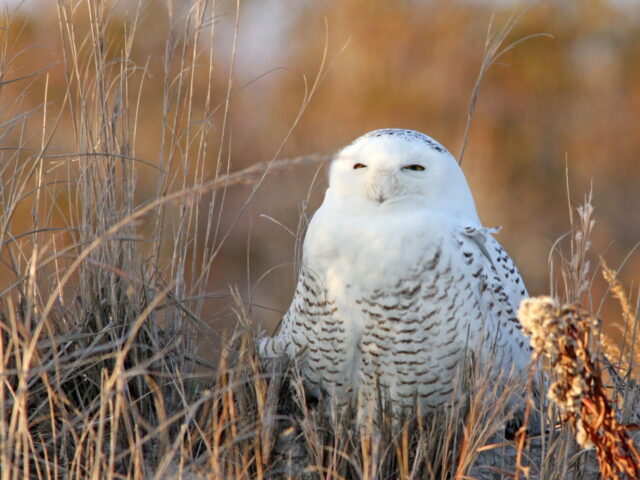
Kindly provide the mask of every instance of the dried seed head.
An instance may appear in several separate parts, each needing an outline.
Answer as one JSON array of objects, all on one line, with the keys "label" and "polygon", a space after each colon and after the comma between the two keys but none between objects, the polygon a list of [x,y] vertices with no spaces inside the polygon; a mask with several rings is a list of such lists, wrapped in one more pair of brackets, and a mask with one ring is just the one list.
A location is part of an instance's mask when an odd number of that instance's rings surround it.
[{"label": "dried seed head", "polygon": [[534,360],[543,357],[543,365],[553,380],[546,396],[560,407],[563,421],[571,423],[577,443],[585,448],[596,447],[602,478],[640,478],[640,455],[628,433],[629,427],[618,423],[616,413],[607,397],[599,371],[597,358],[592,355],[589,348],[589,341],[598,324],[597,320],[588,312],[576,305],[558,305],[554,299],[546,296],[523,300],[518,313],[519,319],[530,338]]}]

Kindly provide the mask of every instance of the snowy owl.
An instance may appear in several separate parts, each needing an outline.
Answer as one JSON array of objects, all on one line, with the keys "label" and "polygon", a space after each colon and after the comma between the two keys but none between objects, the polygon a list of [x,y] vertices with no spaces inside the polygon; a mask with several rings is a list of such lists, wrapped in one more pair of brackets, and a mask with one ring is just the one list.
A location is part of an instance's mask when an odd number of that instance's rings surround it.
[{"label": "snowy owl", "polygon": [[328,188],[322,205],[313,216],[304,239],[301,269],[294,297],[276,336],[259,340],[259,354],[264,358],[286,355],[297,362],[307,389],[313,395],[333,395],[339,405],[374,398],[382,387],[394,410],[415,405],[428,410],[450,401],[467,356],[488,360],[503,371],[522,371],[530,361],[529,347],[516,316],[519,303],[528,293],[511,258],[491,235],[497,231],[481,226],[469,186],[456,160],[440,143],[417,131],[385,128],[364,135],[340,151],[331,163]]}]

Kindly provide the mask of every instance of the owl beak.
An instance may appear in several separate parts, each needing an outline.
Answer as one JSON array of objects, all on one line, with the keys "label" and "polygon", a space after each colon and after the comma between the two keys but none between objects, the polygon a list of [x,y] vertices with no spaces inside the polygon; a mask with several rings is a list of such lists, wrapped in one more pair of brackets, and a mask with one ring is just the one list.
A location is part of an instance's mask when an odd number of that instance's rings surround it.
[{"label": "owl beak", "polygon": [[386,178],[382,175],[378,175],[373,178],[370,184],[369,193],[370,198],[375,201],[381,204],[390,198],[390,194],[392,191],[391,185],[389,185],[388,178]]},{"label": "owl beak", "polygon": [[368,187],[368,197],[379,204],[383,204],[397,197],[399,191],[399,187],[397,175],[393,166],[375,169],[372,169],[371,174],[367,179]]},{"label": "owl beak", "polygon": [[379,203],[383,203],[387,198],[385,196],[383,192],[383,190],[379,185],[375,184],[369,188],[369,197],[373,200]]}]

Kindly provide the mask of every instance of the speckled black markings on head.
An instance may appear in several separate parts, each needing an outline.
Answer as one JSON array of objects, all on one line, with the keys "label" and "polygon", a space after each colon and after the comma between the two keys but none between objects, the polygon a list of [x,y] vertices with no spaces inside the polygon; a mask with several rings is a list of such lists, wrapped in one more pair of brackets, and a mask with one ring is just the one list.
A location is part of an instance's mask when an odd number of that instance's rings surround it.
[{"label": "speckled black markings on head", "polygon": [[431,148],[441,153],[447,152],[446,148],[431,138],[426,135],[416,131],[407,129],[399,129],[389,128],[387,129],[381,129],[370,132],[360,137],[353,142],[352,145],[363,139],[372,138],[376,138],[386,136],[391,136],[408,140],[417,140],[423,142]]}]

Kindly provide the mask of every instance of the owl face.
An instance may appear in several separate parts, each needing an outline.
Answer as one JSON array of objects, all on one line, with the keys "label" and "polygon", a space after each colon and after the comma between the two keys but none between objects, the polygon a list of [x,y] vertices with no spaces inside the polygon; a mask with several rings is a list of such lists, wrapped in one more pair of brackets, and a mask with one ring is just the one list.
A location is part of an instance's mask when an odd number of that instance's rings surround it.
[{"label": "owl face", "polygon": [[386,129],[371,132],[359,138],[340,152],[333,161],[330,172],[330,184],[326,196],[331,202],[354,205],[368,213],[375,211],[387,211],[398,206],[436,211],[479,222],[472,196],[463,173],[455,160],[444,147],[426,135],[410,130]]}]

